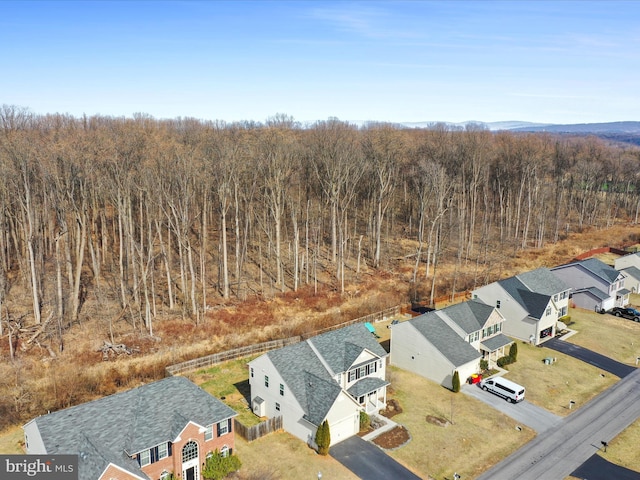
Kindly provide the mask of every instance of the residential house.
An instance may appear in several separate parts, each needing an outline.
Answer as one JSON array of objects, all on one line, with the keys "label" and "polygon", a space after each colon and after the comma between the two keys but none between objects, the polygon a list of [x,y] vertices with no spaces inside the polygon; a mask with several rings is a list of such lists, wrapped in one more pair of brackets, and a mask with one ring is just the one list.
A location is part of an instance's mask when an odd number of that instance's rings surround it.
[{"label": "residential house", "polygon": [[557,321],[568,313],[568,305],[570,289],[570,285],[566,283],[547,268],[540,268],[480,287],[472,292],[473,299],[478,299],[497,308],[505,319],[503,333],[508,336],[526,341],[538,345],[555,336]]},{"label": "residential house", "polygon": [[614,268],[625,275],[625,281],[624,286],[633,293],[637,293],[640,292],[640,252],[632,253],[620,257],[615,260]]},{"label": "residential house", "polygon": [[462,382],[480,369],[479,361],[483,358],[490,362],[495,362],[499,356],[505,356],[505,347],[514,342],[502,333],[503,317],[495,308],[479,301],[472,300],[427,313],[392,326],[391,331],[391,349],[390,364],[411,371],[436,382],[448,388],[452,388],[452,377],[457,370]]},{"label": "residential house", "polygon": [[251,403],[254,413],[262,417],[282,416],[284,429],[315,448],[315,436],[317,428],[326,420],[329,424],[332,445],[359,433],[360,411],[374,413],[386,407],[386,386],[390,383],[385,380],[387,354],[364,324],[359,323],[310,338],[302,342],[269,352],[249,362],[249,379],[251,390]]},{"label": "residential house", "polygon": [[595,258],[590,258],[551,268],[551,271],[559,278],[572,288],[572,303],[578,307],[598,311],[607,311],[616,306],[623,307],[628,304],[630,291],[624,288],[625,275],[612,267]]},{"label": "residential house", "polygon": [[232,418],[237,415],[235,411],[194,384],[184,377],[170,377],[144,386],[35,418],[24,426],[26,450],[28,454],[78,454],[78,480],[162,480],[172,473],[183,480],[200,480],[202,467],[207,457],[217,451],[223,455],[232,454],[234,447],[234,432]]}]

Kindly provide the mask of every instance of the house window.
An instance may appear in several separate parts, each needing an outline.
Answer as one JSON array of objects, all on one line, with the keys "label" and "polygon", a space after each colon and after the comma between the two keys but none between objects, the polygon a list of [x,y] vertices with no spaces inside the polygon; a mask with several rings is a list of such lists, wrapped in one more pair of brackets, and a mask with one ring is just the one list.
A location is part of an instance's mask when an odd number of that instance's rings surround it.
[{"label": "house window", "polygon": [[280,403],[277,402],[276,401],[275,406],[276,411],[280,411]]},{"label": "house window", "polygon": [[198,444],[194,441],[190,441],[183,447],[182,452],[182,463],[185,463],[191,460],[198,458]]},{"label": "house window", "polygon": [[546,316],[549,316],[551,313],[551,307],[548,307],[546,310]]},{"label": "house window", "polygon": [[151,455],[150,450],[145,450],[139,453],[139,462],[140,466],[145,466],[150,464],[151,462]]},{"label": "house window", "polygon": [[213,425],[208,425],[206,428],[204,436],[206,442],[212,439],[213,437]]},{"label": "house window", "polygon": [[229,448],[227,445],[224,445],[220,450],[220,456],[223,457],[223,458],[228,456],[229,454],[230,449]]},{"label": "house window", "polygon": [[281,396],[284,396],[284,385],[281,383],[279,386],[279,392]]},{"label": "house window", "polygon": [[163,470],[160,476],[160,480],[168,480],[170,477],[170,472],[166,471],[168,470]]},{"label": "house window", "polygon": [[265,387],[269,388],[269,377],[266,375],[265,374],[264,381]]},{"label": "house window", "polygon": [[218,437],[219,437],[228,433],[231,431],[231,419],[227,419],[217,424],[217,431]]},{"label": "house window", "polygon": [[159,460],[165,458],[169,456],[168,448],[168,444],[167,443],[163,443],[163,444],[158,445],[157,450],[158,448],[157,459]]},{"label": "house window", "polygon": [[363,378],[374,373],[378,371],[378,360],[352,370],[348,371],[348,381],[352,382],[358,379]]},{"label": "house window", "polygon": [[553,297],[553,301],[556,302],[558,301],[558,294],[555,294]]},{"label": "house window", "polygon": [[254,368],[252,367],[250,367],[250,377],[253,378],[254,376]]}]

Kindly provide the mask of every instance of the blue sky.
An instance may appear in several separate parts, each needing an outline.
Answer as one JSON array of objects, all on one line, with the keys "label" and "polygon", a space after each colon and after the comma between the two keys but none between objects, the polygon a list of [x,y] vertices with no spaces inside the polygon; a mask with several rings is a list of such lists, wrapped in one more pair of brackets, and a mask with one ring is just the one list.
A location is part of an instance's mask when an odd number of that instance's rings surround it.
[{"label": "blue sky", "polygon": [[262,121],[280,112],[304,122],[335,117],[351,121],[374,120],[396,122],[445,121],[449,122],[517,120],[550,123],[582,123],[640,119],[640,1],[311,1],[70,1],[4,1],[0,1],[0,104],[25,106],[34,112],[126,116],[140,112],[159,118],[192,117],[207,119]]}]

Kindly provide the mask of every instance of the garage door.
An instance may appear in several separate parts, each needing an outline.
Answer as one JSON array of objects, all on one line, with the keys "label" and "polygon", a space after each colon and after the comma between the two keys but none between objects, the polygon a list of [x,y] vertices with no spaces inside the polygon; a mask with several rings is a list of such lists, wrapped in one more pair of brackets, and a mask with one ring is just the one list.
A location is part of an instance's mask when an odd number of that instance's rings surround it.
[{"label": "garage door", "polygon": [[359,429],[359,411],[355,415],[351,415],[335,423],[330,425],[331,445],[334,445],[358,433]]}]

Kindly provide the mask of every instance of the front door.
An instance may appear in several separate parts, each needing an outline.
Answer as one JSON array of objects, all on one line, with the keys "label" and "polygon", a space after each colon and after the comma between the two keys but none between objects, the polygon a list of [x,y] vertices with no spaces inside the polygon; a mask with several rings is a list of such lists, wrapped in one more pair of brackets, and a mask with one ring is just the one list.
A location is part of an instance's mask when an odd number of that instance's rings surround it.
[{"label": "front door", "polygon": [[199,478],[198,472],[199,462],[199,451],[197,443],[193,440],[184,445],[182,452],[182,466],[183,480],[198,480]]},{"label": "front door", "polygon": [[195,467],[189,467],[185,472],[185,480],[196,480],[195,477]]}]

